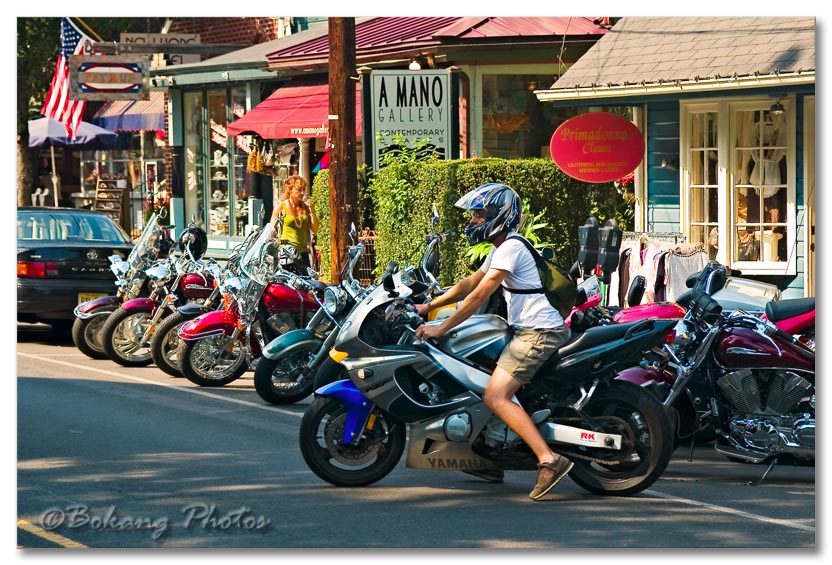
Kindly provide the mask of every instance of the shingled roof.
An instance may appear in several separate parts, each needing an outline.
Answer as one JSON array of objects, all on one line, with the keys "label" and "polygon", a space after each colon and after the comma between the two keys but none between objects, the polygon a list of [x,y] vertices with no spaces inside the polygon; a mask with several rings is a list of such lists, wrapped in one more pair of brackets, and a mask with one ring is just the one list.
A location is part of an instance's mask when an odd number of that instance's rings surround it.
[{"label": "shingled roof", "polygon": [[[636,86],[641,89],[655,85],[694,83],[708,83],[715,89],[729,81],[775,77],[801,76],[814,82],[815,60],[815,17],[625,17],[618,22],[545,92],[591,90],[598,93],[605,88]],[[541,99],[551,98],[538,93]]]}]

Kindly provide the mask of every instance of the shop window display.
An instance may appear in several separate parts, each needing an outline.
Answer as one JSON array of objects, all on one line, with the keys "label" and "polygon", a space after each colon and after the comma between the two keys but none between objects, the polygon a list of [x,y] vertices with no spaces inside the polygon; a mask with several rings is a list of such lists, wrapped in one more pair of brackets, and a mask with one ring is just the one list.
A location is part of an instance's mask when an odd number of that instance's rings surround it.
[{"label": "shop window display", "polygon": [[[750,274],[783,273],[795,268],[788,251],[794,246],[796,229],[794,216],[795,174],[789,170],[794,158],[794,128],[789,128],[791,116],[787,106],[781,112],[771,112],[771,99],[756,100],[736,100],[729,104],[707,103],[692,103],[683,105],[683,140],[685,162],[680,172],[687,209],[685,228],[690,242],[705,244],[709,257],[734,265]],[[727,222],[727,230],[720,230],[720,221]]]}]

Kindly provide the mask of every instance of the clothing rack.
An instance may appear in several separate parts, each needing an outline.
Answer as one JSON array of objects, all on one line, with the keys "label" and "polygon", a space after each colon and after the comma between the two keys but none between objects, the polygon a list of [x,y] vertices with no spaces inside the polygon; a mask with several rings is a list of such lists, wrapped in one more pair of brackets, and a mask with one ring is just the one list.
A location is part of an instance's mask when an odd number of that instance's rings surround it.
[{"label": "clothing rack", "polygon": [[643,241],[649,239],[653,239],[676,243],[684,243],[686,238],[685,235],[679,232],[658,232],[650,231],[644,232],[624,231],[622,234],[622,241],[629,240],[636,240]]}]

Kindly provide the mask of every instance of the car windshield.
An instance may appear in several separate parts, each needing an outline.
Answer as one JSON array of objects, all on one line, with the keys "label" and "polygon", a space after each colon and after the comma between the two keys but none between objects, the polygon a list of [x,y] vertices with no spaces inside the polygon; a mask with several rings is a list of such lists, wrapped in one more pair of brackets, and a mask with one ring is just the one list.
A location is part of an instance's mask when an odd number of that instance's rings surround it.
[{"label": "car windshield", "polygon": [[17,214],[17,239],[23,241],[82,242],[92,244],[130,244],[131,240],[125,231],[108,217],[103,215],[88,213],[73,213],[44,210],[19,210]]}]

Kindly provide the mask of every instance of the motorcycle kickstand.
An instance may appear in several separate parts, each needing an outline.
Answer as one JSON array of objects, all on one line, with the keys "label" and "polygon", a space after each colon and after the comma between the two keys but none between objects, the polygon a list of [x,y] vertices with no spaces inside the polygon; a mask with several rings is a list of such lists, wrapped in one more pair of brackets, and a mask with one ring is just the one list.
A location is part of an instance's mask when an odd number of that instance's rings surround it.
[{"label": "motorcycle kickstand", "polygon": [[778,460],[776,456],[771,462],[761,477],[756,481],[750,481],[747,483],[751,486],[757,486],[761,484],[776,464],[777,464]]}]

